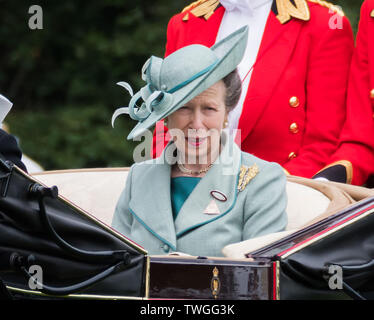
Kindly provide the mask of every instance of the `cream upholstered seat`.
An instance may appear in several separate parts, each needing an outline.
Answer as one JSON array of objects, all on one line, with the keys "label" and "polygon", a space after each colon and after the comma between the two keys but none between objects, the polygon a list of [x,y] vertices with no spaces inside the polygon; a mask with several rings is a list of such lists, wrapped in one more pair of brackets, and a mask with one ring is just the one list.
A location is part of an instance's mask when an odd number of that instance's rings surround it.
[{"label": "cream upholstered seat", "polygon": [[37,180],[48,186],[56,185],[59,190],[59,194],[80,208],[94,216],[101,221],[108,225],[111,225],[113,213],[117,202],[124,187],[129,170],[129,168],[107,168],[103,169],[86,169],[47,171],[34,174],[33,177]]},{"label": "cream upholstered seat", "polygon": [[[374,191],[369,189],[327,182],[323,182],[297,177],[289,176],[287,183],[288,205],[287,204],[288,224],[285,232],[276,233],[226,246],[223,250],[225,256],[236,258],[242,258],[245,254],[281,238],[317,221],[337,212],[355,202],[369,196],[374,196]],[[47,186],[57,185],[59,189],[59,194],[106,224],[110,225],[116,204],[125,184],[129,168],[105,168],[103,169],[85,169],[53,171],[37,173],[32,176],[36,179]]]}]

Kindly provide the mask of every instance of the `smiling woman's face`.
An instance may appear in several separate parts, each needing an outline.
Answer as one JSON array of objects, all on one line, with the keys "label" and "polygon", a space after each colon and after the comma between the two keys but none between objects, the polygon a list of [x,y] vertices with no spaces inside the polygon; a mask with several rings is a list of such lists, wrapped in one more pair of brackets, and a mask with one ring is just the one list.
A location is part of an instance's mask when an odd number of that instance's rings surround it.
[{"label": "smiling woman's face", "polygon": [[167,122],[170,134],[173,138],[178,151],[185,156],[185,162],[192,164],[191,161],[197,161],[197,163],[204,164],[201,160],[207,157],[214,159],[219,152],[220,136],[221,131],[227,118],[227,113],[225,103],[226,88],[222,80],[221,80],[187,103],[168,117]]}]

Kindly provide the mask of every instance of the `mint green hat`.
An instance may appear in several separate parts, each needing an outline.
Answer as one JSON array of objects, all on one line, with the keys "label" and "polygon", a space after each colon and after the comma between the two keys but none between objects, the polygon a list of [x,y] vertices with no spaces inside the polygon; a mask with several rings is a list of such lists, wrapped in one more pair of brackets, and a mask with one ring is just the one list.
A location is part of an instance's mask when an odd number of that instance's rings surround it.
[{"label": "mint green hat", "polygon": [[[124,81],[118,83],[130,92],[131,98],[128,108],[120,108],[115,111],[112,117],[112,127],[116,118],[121,114],[128,113],[130,117],[138,122],[128,136],[128,140],[133,139],[141,135],[158,121],[166,117],[175,111],[233,71],[241,61],[245,51],[248,37],[248,27],[246,26],[234,32],[210,48],[202,45],[195,44],[184,47],[176,51],[164,59],[153,56],[144,64],[142,71],[142,79],[146,81],[147,85],[134,95],[130,85]],[[141,106],[136,105],[141,99]]]}]

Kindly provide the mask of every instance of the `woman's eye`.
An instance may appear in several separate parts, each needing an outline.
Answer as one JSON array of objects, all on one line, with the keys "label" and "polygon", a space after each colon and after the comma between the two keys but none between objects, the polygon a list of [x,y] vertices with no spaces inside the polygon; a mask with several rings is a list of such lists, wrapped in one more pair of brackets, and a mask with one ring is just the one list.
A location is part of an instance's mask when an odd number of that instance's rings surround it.
[{"label": "woman's eye", "polygon": [[182,106],[179,110],[179,111],[184,112],[188,112],[189,111],[189,107],[187,106]]}]

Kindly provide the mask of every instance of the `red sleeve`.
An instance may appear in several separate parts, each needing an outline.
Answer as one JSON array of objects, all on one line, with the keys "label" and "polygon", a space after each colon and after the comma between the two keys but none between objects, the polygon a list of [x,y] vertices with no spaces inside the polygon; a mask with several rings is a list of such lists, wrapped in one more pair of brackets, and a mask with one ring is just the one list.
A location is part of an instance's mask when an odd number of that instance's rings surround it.
[{"label": "red sleeve", "polygon": [[306,125],[302,144],[297,157],[284,164],[284,168],[293,175],[298,175],[305,176],[305,172],[309,172],[311,176],[318,171],[325,165],[332,154],[336,151],[339,140],[339,136],[344,123],[346,111],[346,95],[349,71],[354,45],[353,33],[348,19],[343,17],[343,28],[339,29],[333,29],[325,26],[331,17],[331,13],[326,20],[326,10],[323,15],[314,15],[315,19],[321,19],[321,21],[317,21],[311,26],[315,26],[314,35],[316,39],[309,53],[309,62],[305,85],[306,95],[306,117],[305,121]]},{"label": "red sleeve", "polygon": [[353,167],[346,169],[351,170],[352,184],[361,185],[367,181],[369,174],[374,174],[374,129],[373,112],[372,107],[373,103],[370,98],[370,72],[369,59],[374,59],[374,56],[369,56],[368,41],[373,35],[368,35],[368,25],[370,17],[370,13],[367,0],[362,7],[358,33],[356,43],[356,48],[352,62],[347,101],[347,117],[341,137],[341,143],[339,149],[331,158],[331,163],[344,160],[349,161]]}]

